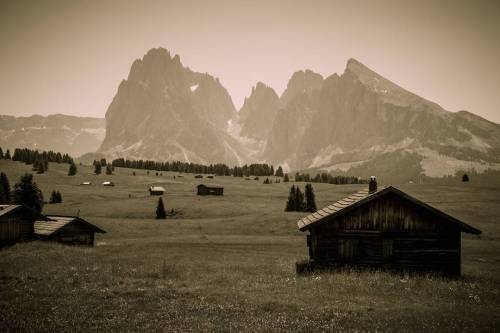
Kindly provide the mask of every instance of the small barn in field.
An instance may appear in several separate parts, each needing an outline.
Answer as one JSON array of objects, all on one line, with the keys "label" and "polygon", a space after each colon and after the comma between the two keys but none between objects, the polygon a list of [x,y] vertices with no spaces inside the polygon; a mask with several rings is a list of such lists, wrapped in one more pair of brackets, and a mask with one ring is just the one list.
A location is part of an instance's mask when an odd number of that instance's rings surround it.
[{"label": "small barn in field", "polygon": [[149,192],[151,196],[156,195],[163,195],[165,191],[165,188],[161,186],[152,186],[149,188]]},{"label": "small barn in field", "polygon": [[52,215],[47,217],[51,220],[40,220],[35,222],[34,227],[34,233],[37,238],[41,240],[55,241],[61,243],[73,245],[82,245],[93,246],[95,241],[95,233],[105,233],[105,231],[79,217],[69,216],[58,216]]},{"label": "small barn in field", "polygon": [[197,186],[197,195],[211,195],[222,196],[223,194],[223,187],[217,186],[207,186],[203,184],[201,184]]},{"label": "small barn in field", "polygon": [[50,219],[25,205],[0,205],[0,247],[6,245],[15,244],[16,242],[25,241],[33,239],[34,225],[35,221],[39,220],[42,221],[46,221]]},{"label": "small barn in field", "polygon": [[298,221],[298,229],[304,232],[308,231],[307,240],[309,251],[309,261],[306,268],[310,270],[315,268],[344,266],[367,267],[401,271],[431,272],[451,276],[461,275],[461,232],[479,235],[481,231],[393,187],[377,188],[376,180],[371,180],[369,189],[362,190],[332,204]]}]

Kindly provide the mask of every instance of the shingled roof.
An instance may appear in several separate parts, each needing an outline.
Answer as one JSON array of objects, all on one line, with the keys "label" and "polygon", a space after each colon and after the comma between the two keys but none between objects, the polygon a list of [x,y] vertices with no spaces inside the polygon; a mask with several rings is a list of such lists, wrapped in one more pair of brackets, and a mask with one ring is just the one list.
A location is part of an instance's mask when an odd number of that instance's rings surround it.
[{"label": "shingled roof", "polygon": [[388,193],[393,193],[410,201],[426,210],[438,215],[445,220],[458,225],[461,231],[479,235],[481,231],[445,213],[413,197],[394,187],[390,186],[388,187],[382,187],[370,194],[368,188],[357,192],[309,215],[299,220],[297,224],[300,231],[305,231],[314,225],[350,212],[363,204],[380,197]]},{"label": "shingled roof", "polygon": [[13,205],[0,205],[0,217],[6,215],[10,214],[8,213],[13,213],[20,210],[27,214],[34,219],[44,220],[48,220],[48,218],[40,213],[36,211],[33,209],[21,204],[15,204]]},{"label": "shingled roof", "polygon": [[48,221],[36,221],[34,224],[34,230],[35,234],[43,236],[49,236],[54,234],[66,226],[75,223],[83,224],[85,226],[95,232],[101,233],[105,233],[105,231],[90,223],[78,217],[66,216],[47,216],[52,220]]}]

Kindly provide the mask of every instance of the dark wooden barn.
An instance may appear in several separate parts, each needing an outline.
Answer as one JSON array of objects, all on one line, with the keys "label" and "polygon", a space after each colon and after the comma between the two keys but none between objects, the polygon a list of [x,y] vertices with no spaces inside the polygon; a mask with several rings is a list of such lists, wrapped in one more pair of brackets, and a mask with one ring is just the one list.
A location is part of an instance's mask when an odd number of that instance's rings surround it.
[{"label": "dark wooden barn", "polygon": [[42,240],[55,241],[61,243],[75,245],[82,245],[93,246],[95,241],[95,233],[105,233],[105,231],[79,217],[67,216],[47,216],[51,220],[36,221],[34,225],[34,233],[37,238]]},{"label": "dark wooden barn", "polygon": [[197,195],[211,195],[222,196],[223,194],[223,187],[217,186],[207,186],[203,184],[201,184],[197,186]]},{"label": "dark wooden barn", "polygon": [[309,258],[308,269],[345,266],[370,267],[382,269],[401,271],[432,272],[450,276],[461,275],[461,233],[481,234],[480,230],[474,228],[428,205],[393,187],[377,189],[376,183],[370,185],[370,189],[360,191],[318,211],[298,221],[299,231],[310,231],[306,241],[309,248]]},{"label": "dark wooden barn", "polygon": [[13,244],[17,242],[30,240],[33,239],[34,223],[38,220],[49,220],[47,217],[28,207],[23,205],[0,205],[0,247],[3,246]]}]

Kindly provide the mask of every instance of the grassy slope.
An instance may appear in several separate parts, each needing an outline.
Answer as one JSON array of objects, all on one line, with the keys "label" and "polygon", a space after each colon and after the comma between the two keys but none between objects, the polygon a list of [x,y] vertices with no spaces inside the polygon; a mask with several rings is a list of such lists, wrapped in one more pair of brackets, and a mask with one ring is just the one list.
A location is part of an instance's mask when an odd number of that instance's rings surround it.
[{"label": "grassy slope", "polygon": [[[195,186],[200,182],[191,175],[173,180],[173,173],[163,173],[162,177],[139,170],[134,178],[130,169],[120,169],[112,176],[93,176],[90,167],[80,166],[77,177],[67,177],[67,165],[51,164],[49,173],[34,176],[47,198],[54,188],[63,194],[63,204],[45,206],[44,213],[75,214],[80,210],[80,215],[106,230],[107,234],[97,236],[97,246],[91,249],[36,242],[18,245],[0,252],[0,331],[16,330],[31,331],[122,331],[126,330],[207,331],[347,330],[471,331],[499,329],[500,287],[500,188],[475,186],[473,181],[465,185],[405,185],[400,188],[484,231],[481,238],[463,235],[463,279],[445,280],[432,277],[402,277],[385,273],[353,272],[322,274],[298,278],[294,274],[294,261],[308,256],[304,233],[297,232],[295,221],[304,214],[283,212],[290,184],[285,183],[268,185],[233,177],[216,177],[215,182],[225,187],[225,196],[200,198],[195,195]],[[318,207],[322,207],[360,188],[361,186],[314,184]],[[162,221],[153,220],[157,197],[148,196],[147,189],[154,182],[167,188],[165,198],[167,209],[174,208],[180,212],[175,218]],[[19,163],[0,161],[0,170],[7,173],[12,184],[30,167]],[[113,180],[118,186],[109,188],[98,185],[105,180]],[[94,182],[90,187],[78,186],[84,179]]]}]

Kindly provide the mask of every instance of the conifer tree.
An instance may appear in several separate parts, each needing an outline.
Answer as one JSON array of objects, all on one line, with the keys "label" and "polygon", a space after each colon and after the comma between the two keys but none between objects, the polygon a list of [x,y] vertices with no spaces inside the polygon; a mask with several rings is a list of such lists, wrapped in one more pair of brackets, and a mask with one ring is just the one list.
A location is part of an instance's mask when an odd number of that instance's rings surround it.
[{"label": "conifer tree", "polygon": [[310,212],[315,212],[317,211],[317,207],[315,201],[315,196],[313,188],[311,184],[310,183],[305,185],[305,211]]},{"label": "conifer tree", "polygon": [[68,172],[68,176],[72,176],[76,175],[77,171],[77,167],[75,163],[73,162],[71,162]]},{"label": "conifer tree", "polygon": [[0,203],[3,204],[9,204],[11,200],[11,191],[9,182],[6,174],[2,172],[0,174]]},{"label": "conifer tree", "polygon": [[469,182],[469,176],[466,174],[465,173],[462,177],[462,182]]},{"label": "conifer tree", "polygon": [[101,174],[101,171],[102,167],[100,162],[98,161],[94,161],[94,173],[97,175]]},{"label": "conifer tree", "polygon": [[284,177],[283,182],[289,182],[289,178],[288,173],[285,173]]},{"label": "conifer tree", "polygon": [[295,209],[296,204],[295,203],[296,192],[295,187],[293,184],[290,190],[289,196],[286,204],[285,211],[294,211]]},{"label": "conifer tree", "polygon": [[5,154],[5,157],[3,158],[7,159],[11,159],[11,156],[10,151],[8,148]]},{"label": "conifer tree", "polygon": [[51,194],[49,202],[52,204],[58,203],[62,202],[62,197],[60,193],[60,192],[53,190]]},{"label": "conifer tree", "polygon": [[3,159],[4,158],[4,154],[2,149],[0,146],[0,159]]},{"label": "conifer tree", "polygon": [[43,195],[37,184],[33,180],[33,174],[26,174],[20,177],[20,181],[14,185],[14,188],[12,192],[12,202],[15,204],[23,204],[41,213],[43,206]]},{"label": "conifer tree", "polygon": [[275,176],[279,177],[283,177],[284,175],[283,170],[281,166],[278,166],[278,169],[276,171]]},{"label": "conifer tree", "polygon": [[107,164],[106,167],[106,175],[112,175],[113,173],[112,165],[111,164]]},{"label": "conifer tree", "polygon": [[270,175],[274,175],[274,168],[271,164],[270,171]]},{"label": "conifer tree", "polygon": [[165,219],[166,217],[166,213],[162,198],[160,197],[158,201],[157,207],[156,210],[156,219]]},{"label": "conifer tree", "polygon": [[298,212],[304,211],[305,204],[304,201],[304,196],[301,191],[299,187],[297,186],[295,189],[295,211],[300,211]]}]

